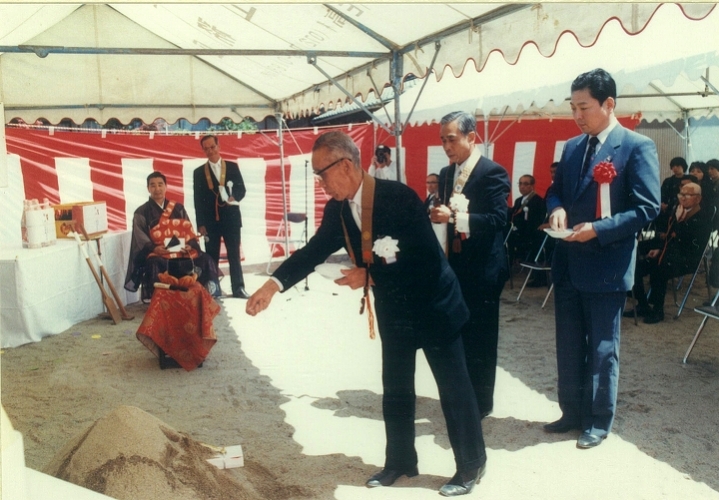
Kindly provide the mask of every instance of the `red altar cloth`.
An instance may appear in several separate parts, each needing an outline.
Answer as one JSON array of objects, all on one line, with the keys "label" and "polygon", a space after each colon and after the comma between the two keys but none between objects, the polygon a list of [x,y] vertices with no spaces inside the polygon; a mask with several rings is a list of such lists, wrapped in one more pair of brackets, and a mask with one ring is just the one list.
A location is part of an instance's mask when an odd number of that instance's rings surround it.
[{"label": "red altar cloth", "polygon": [[212,320],[220,313],[220,308],[203,286],[196,282],[190,286],[188,291],[156,289],[144,318],[136,333],[137,339],[159,358],[159,347],[187,371],[191,371],[204,361],[217,340]]}]

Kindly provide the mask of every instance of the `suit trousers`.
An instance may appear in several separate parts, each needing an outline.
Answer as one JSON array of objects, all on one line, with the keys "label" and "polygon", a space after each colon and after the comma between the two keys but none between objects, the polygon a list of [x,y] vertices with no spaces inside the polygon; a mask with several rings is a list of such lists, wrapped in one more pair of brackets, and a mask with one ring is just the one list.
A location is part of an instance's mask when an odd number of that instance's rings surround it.
[{"label": "suit trousers", "polygon": [[481,415],[490,413],[493,409],[493,397],[496,375],[499,321],[499,298],[502,290],[501,286],[483,286],[481,293],[467,290],[477,288],[476,284],[467,284],[463,289],[463,295],[470,312],[470,319],[462,329],[462,337],[465,351],[466,363],[469,375]]},{"label": "suit trousers", "polygon": [[206,251],[215,261],[219,267],[219,263],[221,239],[224,239],[230,271],[231,285],[231,289],[233,294],[244,288],[244,281],[241,263],[240,247],[241,241],[241,228],[236,225],[224,224],[220,221],[219,223],[206,226],[208,240],[206,243]]},{"label": "suit trousers", "polygon": [[[468,471],[481,467],[486,461],[485,447],[479,415],[464,360],[464,353],[461,337],[448,344],[422,347],[437,384],[442,409],[446,423],[448,435],[454,454],[457,470],[461,472]],[[386,451],[385,468],[407,470],[414,468],[418,461],[415,445],[415,387],[414,382],[417,351],[417,346],[407,341],[386,340],[390,336],[386,325],[380,325],[380,330],[383,334],[382,350],[383,408],[386,436]]]},{"label": "suit trousers", "polygon": [[610,432],[614,418],[616,406],[619,370],[620,324],[627,291],[600,293],[578,291],[566,274],[555,287],[556,346],[558,373],[558,397],[564,420],[571,424],[581,425],[583,430],[602,436]]}]

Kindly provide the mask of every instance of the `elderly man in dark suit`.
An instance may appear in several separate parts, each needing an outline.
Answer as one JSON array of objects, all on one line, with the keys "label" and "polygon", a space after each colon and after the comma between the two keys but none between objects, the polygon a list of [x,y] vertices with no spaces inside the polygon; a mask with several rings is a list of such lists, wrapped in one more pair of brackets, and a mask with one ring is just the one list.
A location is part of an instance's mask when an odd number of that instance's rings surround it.
[{"label": "elderly man in dark suit", "polygon": [[[638,259],[635,272],[634,295],[638,302],[636,314],[644,317],[644,322],[648,324],[658,323],[664,319],[664,304],[668,279],[694,272],[703,256],[712,228],[713,206],[710,211],[701,207],[702,195],[701,187],[694,183],[688,183],[682,186],[678,195],[679,203],[670,215],[666,228],[648,243],[650,248],[646,256],[642,255]],[[647,298],[644,287],[643,277],[650,275],[651,296]],[[626,311],[624,317],[634,317],[634,311]]]},{"label": "elderly man in dark suit", "polygon": [[254,315],[267,308],[275,293],[286,290],[302,279],[334,252],[344,247],[356,265],[335,283],[365,290],[365,305],[369,307],[368,290],[373,292],[382,347],[383,412],[387,441],[384,468],[367,480],[367,487],[388,486],[404,475],[411,477],[418,474],[414,437],[415,403],[414,378],[416,350],[422,348],[437,383],[450,441],[454,453],[457,473],[439,492],[446,496],[469,494],[483,472],[486,461],[481,422],[464,359],[464,351],[459,331],[469,316],[456,277],[446,261],[432,230],[422,202],[414,191],[399,182],[375,179],[362,170],[357,146],[345,133],[329,132],[319,137],[313,148],[312,166],[319,183],[331,198],[325,207],[322,222],[315,236],[286,260],[248,301],[246,313]]},{"label": "elderly man in dark suit", "polygon": [[507,213],[507,201],[510,191],[509,175],[502,166],[483,156],[475,145],[476,135],[476,120],[471,114],[457,111],[447,115],[440,121],[440,134],[443,147],[451,164],[440,171],[439,191],[444,204],[431,210],[432,222],[447,224],[447,253],[449,262],[460,282],[464,299],[470,311],[470,320],[464,327],[462,333],[468,368],[481,416],[485,416],[492,412],[496,372],[499,317],[499,296],[508,277],[508,265],[503,242]]},{"label": "elderly man in dark suit", "polygon": [[572,84],[570,103],[575,121],[583,134],[567,141],[547,201],[551,229],[558,231],[570,229],[571,233],[556,245],[553,256],[552,277],[555,287],[555,310],[558,377],[558,395],[562,416],[558,421],[545,425],[546,432],[563,433],[575,429],[583,431],[576,444],[580,449],[598,446],[611,430],[615,414],[619,369],[619,349],[621,317],[627,292],[633,284],[637,232],[658,214],[660,206],[659,168],[655,144],[651,140],[622,127],[615,118],[616,85],[611,75],[599,68],[578,76]]},{"label": "elderly man in dark suit", "polygon": [[246,194],[245,185],[237,163],[223,160],[220,155],[218,138],[213,135],[206,135],[199,141],[209,161],[193,171],[194,199],[198,231],[200,235],[207,236],[206,251],[219,267],[220,243],[224,239],[230,270],[232,297],[248,299],[249,294],[245,291],[240,252],[242,220],[239,204]]}]

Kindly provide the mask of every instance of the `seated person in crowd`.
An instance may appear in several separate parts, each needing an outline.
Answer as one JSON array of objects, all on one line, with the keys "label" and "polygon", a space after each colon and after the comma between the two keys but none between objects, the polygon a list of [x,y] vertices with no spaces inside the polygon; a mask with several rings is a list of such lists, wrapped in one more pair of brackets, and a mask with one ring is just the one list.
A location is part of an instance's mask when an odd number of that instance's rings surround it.
[{"label": "seated person in crowd", "polygon": [[676,200],[676,196],[680,190],[681,179],[685,175],[688,168],[686,161],[683,157],[674,157],[670,162],[670,168],[673,175],[665,179],[661,186],[661,211],[666,212],[670,210],[672,205]]},{"label": "seated person in crowd", "polygon": [[[221,296],[218,278],[219,272],[214,260],[201,250],[187,213],[181,204],[169,200],[165,197],[167,188],[166,177],[160,172],[155,171],[147,177],[147,188],[150,195],[149,200],[134,212],[130,255],[124,288],[134,293],[143,284],[142,299],[147,300],[151,298],[158,274],[167,271],[169,259],[180,258],[191,258],[198,273],[198,281],[214,296]],[[179,250],[174,249],[179,239],[184,239],[184,246]],[[169,244],[173,237],[176,239]]]},{"label": "seated person in crowd", "polygon": [[530,175],[522,175],[518,181],[520,196],[516,199],[513,207],[509,210],[508,221],[512,224],[508,242],[510,262],[517,260],[528,260],[534,257],[544,237],[544,233],[539,230],[539,226],[545,221],[546,213],[546,205],[544,199],[534,190],[535,178]]},{"label": "seated person in crowd", "polygon": [[[670,216],[666,230],[651,240],[651,250],[644,256],[638,255],[636,266],[633,293],[638,303],[636,311],[637,315],[644,317],[644,322],[649,324],[658,323],[664,319],[664,305],[667,283],[670,278],[694,272],[702,257],[711,231],[711,213],[701,208],[701,187],[695,183],[688,183],[681,187],[678,206]],[[645,293],[643,279],[648,274],[652,293],[648,299]],[[633,317],[634,311],[624,312],[624,317]]]},{"label": "seated person in crowd", "polygon": [[[677,210],[680,205],[680,198],[677,193],[674,200],[669,202],[667,210],[661,212],[654,221],[654,228],[656,232],[665,233],[671,217]],[[689,183],[699,184],[697,177],[685,173],[679,180],[679,189]],[[709,215],[711,216],[712,211],[709,211]],[[649,247],[644,250],[648,251]]]},{"label": "seated person in crowd", "polygon": [[699,184],[702,190],[702,196],[701,207],[711,212],[716,204],[716,201],[713,195],[712,181],[707,172],[707,166],[705,162],[695,161],[690,166],[689,171],[689,175],[694,176],[697,180],[697,184]]},{"label": "seated person in crowd", "polygon": [[[706,171],[711,183],[710,196],[719,210],[719,159],[712,159],[706,162]],[[719,230],[719,217],[715,217],[714,222],[714,228]]]}]

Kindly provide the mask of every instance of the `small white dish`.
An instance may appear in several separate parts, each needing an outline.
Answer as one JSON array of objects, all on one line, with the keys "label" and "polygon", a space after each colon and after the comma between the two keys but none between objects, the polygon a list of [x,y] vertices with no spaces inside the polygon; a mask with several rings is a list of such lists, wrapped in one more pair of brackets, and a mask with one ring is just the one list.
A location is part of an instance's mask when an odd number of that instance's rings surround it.
[{"label": "small white dish", "polygon": [[545,228],[544,231],[551,237],[559,239],[564,239],[571,235],[574,231],[570,229],[560,230],[553,230],[550,228]]},{"label": "small white dish", "polygon": [[327,279],[336,280],[345,276],[342,274],[341,270],[347,270],[351,267],[342,264],[334,263],[323,263],[315,266],[315,271]]}]

